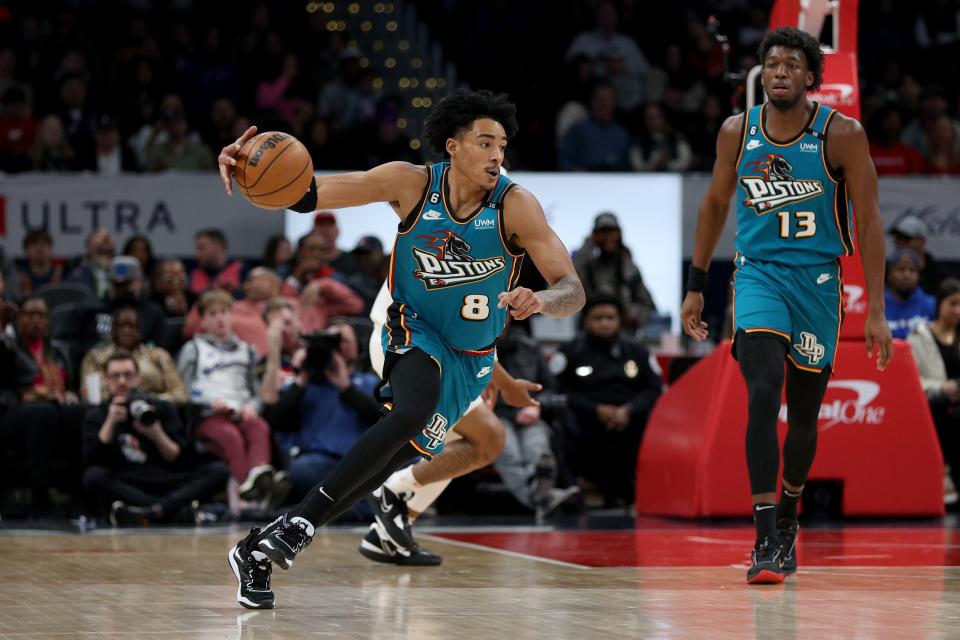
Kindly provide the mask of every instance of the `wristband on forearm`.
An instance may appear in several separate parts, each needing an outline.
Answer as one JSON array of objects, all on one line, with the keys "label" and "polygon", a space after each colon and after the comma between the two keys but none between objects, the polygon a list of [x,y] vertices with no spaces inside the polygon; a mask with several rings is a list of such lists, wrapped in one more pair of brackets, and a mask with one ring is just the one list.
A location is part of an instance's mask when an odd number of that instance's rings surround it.
[{"label": "wristband on forearm", "polygon": [[313,176],[311,184],[306,193],[299,201],[289,207],[292,210],[301,213],[309,213],[315,211],[317,207],[317,191],[316,178]]},{"label": "wristband on forearm", "polygon": [[706,289],[708,278],[708,272],[691,264],[688,273],[688,277],[686,287],[687,292],[702,292]]}]

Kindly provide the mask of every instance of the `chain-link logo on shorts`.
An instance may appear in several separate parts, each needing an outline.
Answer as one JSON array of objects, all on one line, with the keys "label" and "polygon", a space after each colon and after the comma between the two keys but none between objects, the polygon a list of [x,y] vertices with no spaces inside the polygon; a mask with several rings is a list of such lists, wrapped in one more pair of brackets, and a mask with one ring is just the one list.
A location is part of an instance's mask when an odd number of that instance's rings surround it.
[{"label": "chain-link logo on shorts", "polygon": [[428,438],[427,449],[431,450],[435,449],[445,441],[446,433],[446,427],[448,420],[437,412],[433,417],[431,423],[423,431],[424,436]]},{"label": "chain-link logo on shorts", "polygon": [[796,350],[801,354],[807,357],[811,365],[817,365],[825,354],[826,350],[824,346],[817,341],[817,337],[813,334],[808,332],[801,332],[800,337],[800,344],[793,345]]}]

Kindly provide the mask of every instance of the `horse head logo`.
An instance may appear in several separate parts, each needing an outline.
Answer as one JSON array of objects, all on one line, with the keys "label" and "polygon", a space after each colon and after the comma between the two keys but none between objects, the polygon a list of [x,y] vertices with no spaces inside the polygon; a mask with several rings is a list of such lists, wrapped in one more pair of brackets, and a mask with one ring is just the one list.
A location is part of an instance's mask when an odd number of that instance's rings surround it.
[{"label": "horse head logo", "polygon": [[796,180],[790,174],[793,169],[792,165],[784,158],[778,155],[772,155],[769,164],[769,172],[768,176],[770,181],[792,181]]},{"label": "horse head logo", "polygon": [[466,261],[474,261],[469,253],[472,246],[460,237],[454,234],[450,234],[444,241],[442,249],[442,255],[447,259]]}]

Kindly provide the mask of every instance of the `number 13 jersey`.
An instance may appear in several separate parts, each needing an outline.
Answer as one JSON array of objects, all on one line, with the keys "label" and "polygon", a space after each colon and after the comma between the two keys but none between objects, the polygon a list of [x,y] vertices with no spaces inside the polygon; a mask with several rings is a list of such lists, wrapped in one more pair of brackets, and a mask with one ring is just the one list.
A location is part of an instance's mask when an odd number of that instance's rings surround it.
[{"label": "number 13 jersey", "polygon": [[448,203],[449,161],[428,166],[429,181],[420,204],[407,221],[400,224],[391,257],[388,283],[394,302],[388,314],[387,328],[390,332],[390,345],[401,345],[406,328],[405,317],[418,318],[435,329],[452,348],[462,351],[484,351],[492,349],[506,322],[508,309],[498,309],[498,295],[515,286],[525,252],[508,241],[503,223],[503,200],[514,184],[502,174],[495,187],[477,209],[461,220],[454,218]]},{"label": "number 13 jersey", "polygon": [[736,250],[750,259],[796,265],[822,264],[854,252],[846,185],[842,177],[828,166],[825,147],[829,124],[836,112],[831,108],[814,103],[813,113],[799,134],[787,142],[774,141],[764,129],[765,111],[770,108],[767,104],[755,106],[746,113],[737,163],[737,227]]}]

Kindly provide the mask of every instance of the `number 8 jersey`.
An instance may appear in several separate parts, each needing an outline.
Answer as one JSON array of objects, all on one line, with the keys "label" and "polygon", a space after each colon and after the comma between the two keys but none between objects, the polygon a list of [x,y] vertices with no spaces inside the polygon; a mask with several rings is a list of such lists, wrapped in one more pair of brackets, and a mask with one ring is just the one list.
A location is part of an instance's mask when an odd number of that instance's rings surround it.
[{"label": "number 8 jersey", "polygon": [[746,113],[737,163],[737,252],[750,259],[796,265],[824,264],[842,255],[852,255],[854,249],[846,185],[842,177],[828,166],[825,147],[829,124],[835,113],[833,109],[814,103],[813,113],[801,132],[789,141],[773,141],[764,128],[766,104],[753,107]]},{"label": "number 8 jersey", "polygon": [[498,295],[511,289],[516,284],[524,254],[523,250],[510,244],[503,228],[503,200],[514,184],[502,174],[495,187],[477,209],[461,220],[453,217],[449,205],[449,161],[429,166],[429,180],[420,204],[407,221],[400,224],[391,257],[388,283],[394,302],[388,312],[387,327],[390,347],[402,347],[409,338],[406,317],[418,318],[432,327],[454,349],[470,352],[491,350],[505,325],[507,309],[498,309]]}]

